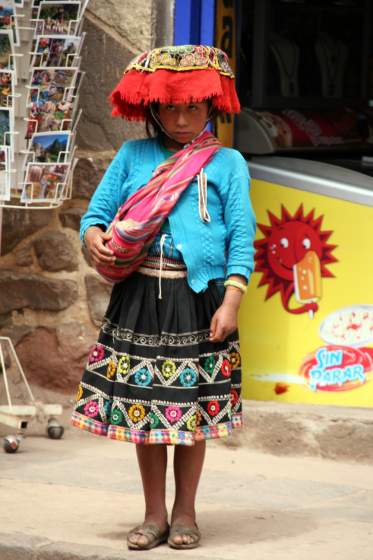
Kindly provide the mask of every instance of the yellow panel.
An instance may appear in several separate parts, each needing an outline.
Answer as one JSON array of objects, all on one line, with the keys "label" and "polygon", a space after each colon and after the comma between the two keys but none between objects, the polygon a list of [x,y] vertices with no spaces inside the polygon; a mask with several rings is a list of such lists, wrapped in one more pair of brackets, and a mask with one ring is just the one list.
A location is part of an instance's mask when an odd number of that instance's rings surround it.
[{"label": "yellow panel", "polygon": [[[315,293],[315,302],[308,302],[309,306],[317,304],[317,311],[303,309],[302,313],[294,314],[286,310],[278,289],[266,300],[268,284],[258,287],[264,272],[254,272],[240,312],[240,327],[243,367],[243,397],[252,399],[368,407],[373,405],[373,261],[372,254],[373,232],[373,208],[262,181],[252,180],[252,198],[258,224],[272,227],[263,233],[258,227],[257,240],[264,239],[262,264],[267,273],[267,282],[275,282],[276,287],[287,286],[289,290],[288,309],[301,308],[308,304],[296,301],[294,284],[291,280],[292,266],[301,260],[307,250],[319,252],[321,264],[321,299]],[[339,261],[327,264],[328,254]],[[337,245],[333,250],[326,251],[325,244]],[[335,277],[325,277],[326,269]],[[296,219],[300,204],[304,208]],[[288,211],[282,216],[282,205]],[[308,214],[314,209],[313,220]],[[270,221],[268,210],[274,215]],[[332,232],[327,240],[326,231]],[[304,363],[309,355],[308,365]]]}]

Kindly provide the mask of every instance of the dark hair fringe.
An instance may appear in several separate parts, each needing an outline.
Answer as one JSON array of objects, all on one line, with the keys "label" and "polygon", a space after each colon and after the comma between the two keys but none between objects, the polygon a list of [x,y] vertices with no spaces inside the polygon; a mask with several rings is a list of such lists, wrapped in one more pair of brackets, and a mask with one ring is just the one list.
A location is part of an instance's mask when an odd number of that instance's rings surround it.
[{"label": "dark hair fringe", "polygon": [[[153,117],[150,110],[150,106],[146,108],[146,113],[145,128],[148,138],[161,137],[165,135],[159,124]],[[208,100],[209,104],[210,119],[213,124],[214,129],[216,125],[215,123],[218,117],[226,115],[222,112],[212,107],[211,100]],[[153,108],[157,111],[158,107],[158,103],[154,103]]]}]

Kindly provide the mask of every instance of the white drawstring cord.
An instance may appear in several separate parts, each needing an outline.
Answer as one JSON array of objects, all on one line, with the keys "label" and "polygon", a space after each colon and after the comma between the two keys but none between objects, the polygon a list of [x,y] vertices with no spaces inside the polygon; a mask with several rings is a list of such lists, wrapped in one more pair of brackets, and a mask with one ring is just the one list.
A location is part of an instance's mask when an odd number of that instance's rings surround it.
[{"label": "white drawstring cord", "polygon": [[200,172],[197,176],[198,191],[199,203],[199,212],[200,218],[203,222],[208,223],[212,220],[211,219],[207,209],[207,175],[202,167]]},{"label": "white drawstring cord", "polygon": [[158,299],[162,299],[162,295],[161,286],[162,278],[163,258],[163,250],[165,239],[166,241],[167,233],[166,235],[165,233],[161,235],[160,244],[160,258],[159,277],[159,290]]}]

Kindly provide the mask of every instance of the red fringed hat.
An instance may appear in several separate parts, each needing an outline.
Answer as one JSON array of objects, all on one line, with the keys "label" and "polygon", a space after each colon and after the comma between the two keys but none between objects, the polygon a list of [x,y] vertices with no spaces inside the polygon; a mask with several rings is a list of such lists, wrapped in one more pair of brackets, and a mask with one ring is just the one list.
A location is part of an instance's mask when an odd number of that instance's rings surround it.
[{"label": "red fringed hat", "polygon": [[227,55],[221,50],[214,47],[198,45],[186,45],[184,46],[170,46],[153,49],[138,56],[128,65],[121,80],[111,94],[110,99],[113,105],[113,116],[119,115],[129,120],[146,120],[146,109],[152,102],[169,103],[181,103],[198,102],[210,99],[214,108],[221,112],[228,113],[237,113],[241,109],[234,83],[234,75],[228,61]]}]

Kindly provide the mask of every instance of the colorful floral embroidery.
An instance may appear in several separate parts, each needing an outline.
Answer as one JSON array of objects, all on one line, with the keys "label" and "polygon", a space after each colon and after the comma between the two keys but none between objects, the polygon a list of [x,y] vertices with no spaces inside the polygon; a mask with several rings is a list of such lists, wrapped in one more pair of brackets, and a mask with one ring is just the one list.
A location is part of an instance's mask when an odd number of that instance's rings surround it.
[{"label": "colorful floral embroidery", "polygon": [[233,388],[230,393],[230,402],[232,406],[236,405],[239,399],[239,396],[237,390]]},{"label": "colorful floral embroidery", "polygon": [[76,396],[76,401],[78,401],[82,398],[83,394],[83,389],[81,385],[79,385]]},{"label": "colorful floral embroidery", "polygon": [[215,359],[213,355],[211,355],[205,360],[204,364],[204,368],[205,370],[208,374],[212,374],[214,370],[215,366]]},{"label": "colorful floral embroidery", "polygon": [[116,409],[111,412],[110,421],[112,424],[116,425],[120,424],[123,420],[123,413],[118,409]]},{"label": "colorful floral embroidery", "polygon": [[165,378],[168,378],[172,376],[176,371],[176,365],[174,361],[170,360],[165,360],[162,366],[162,373]]},{"label": "colorful floral embroidery", "polygon": [[129,355],[125,355],[121,357],[118,363],[118,372],[122,374],[127,374],[130,370],[130,359]]},{"label": "colorful floral embroidery", "polygon": [[229,360],[228,359],[224,359],[221,366],[221,371],[224,377],[230,377],[231,373],[231,365]]},{"label": "colorful floral embroidery", "polygon": [[84,410],[84,414],[89,417],[96,417],[99,411],[99,406],[97,402],[93,401],[90,401],[85,405]]},{"label": "colorful floral embroidery", "polygon": [[202,418],[202,414],[199,409],[198,411],[197,409],[196,414],[196,426],[200,426],[202,422],[203,416]]},{"label": "colorful floral embroidery", "polygon": [[100,361],[104,358],[105,354],[105,350],[104,346],[100,344],[96,344],[92,349],[88,357],[88,363],[91,364]]},{"label": "colorful floral embroidery", "polygon": [[187,368],[182,371],[182,372],[180,376],[180,380],[181,384],[185,387],[190,387],[194,385],[197,379],[197,375],[195,371],[191,368]]},{"label": "colorful floral embroidery", "polygon": [[135,423],[136,423],[142,420],[145,416],[145,410],[143,406],[139,404],[134,404],[136,405],[132,405],[128,411],[128,414],[131,420]]},{"label": "colorful floral embroidery", "polygon": [[188,420],[187,422],[187,426],[188,430],[192,431],[194,432],[196,428],[197,424],[197,419],[196,415],[192,415]]},{"label": "colorful floral embroidery", "polygon": [[111,401],[106,401],[103,406],[104,411],[107,416],[109,415],[111,407]]},{"label": "colorful floral embroidery", "polygon": [[151,383],[152,378],[151,374],[147,368],[142,368],[136,372],[135,376],[135,380],[136,384],[143,386],[147,386]]},{"label": "colorful floral embroidery", "polygon": [[232,78],[234,77],[233,71],[230,67],[227,55],[223,52],[216,48],[203,45],[187,45],[183,46],[171,46],[161,47],[148,52],[142,53],[132,60],[130,64],[126,69],[126,73],[133,69],[152,72],[158,69],[170,68],[174,70],[204,69],[215,68],[221,75],[226,75]]},{"label": "colorful floral embroidery", "polygon": [[151,429],[155,429],[159,424],[160,421],[156,414],[154,412],[150,412],[149,415],[149,419],[150,427]]},{"label": "colorful floral embroidery", "polygon": [[116,368],[117,366],[115,361],[111,359],[110,359],[108,363],[106,374],[106,376],[110,379],[112,379],[114,376],[116,372]]},{"label": "colorful floral embroidery", "polygon": [[219,413],[220,409],[220,405],[219,405],[218,401],[214,400],[212,401],[210,401],[207,406],[207,410],[210,416],[215,416]]},{"label": "colorful floral embroidery", "polygon": [[239,352],[236,352],[234,351],[230,353],[230,361],[232,369],[238,368],[241,364],[241,357]]},{"label": "colorful floral embroidery", "polygon": [[174,423],[181,419],[181,415],[182,417],[182,412],[179,406],[173,405],[166,407],[165,414],[166,418],[168,419],[170,423]]}]

